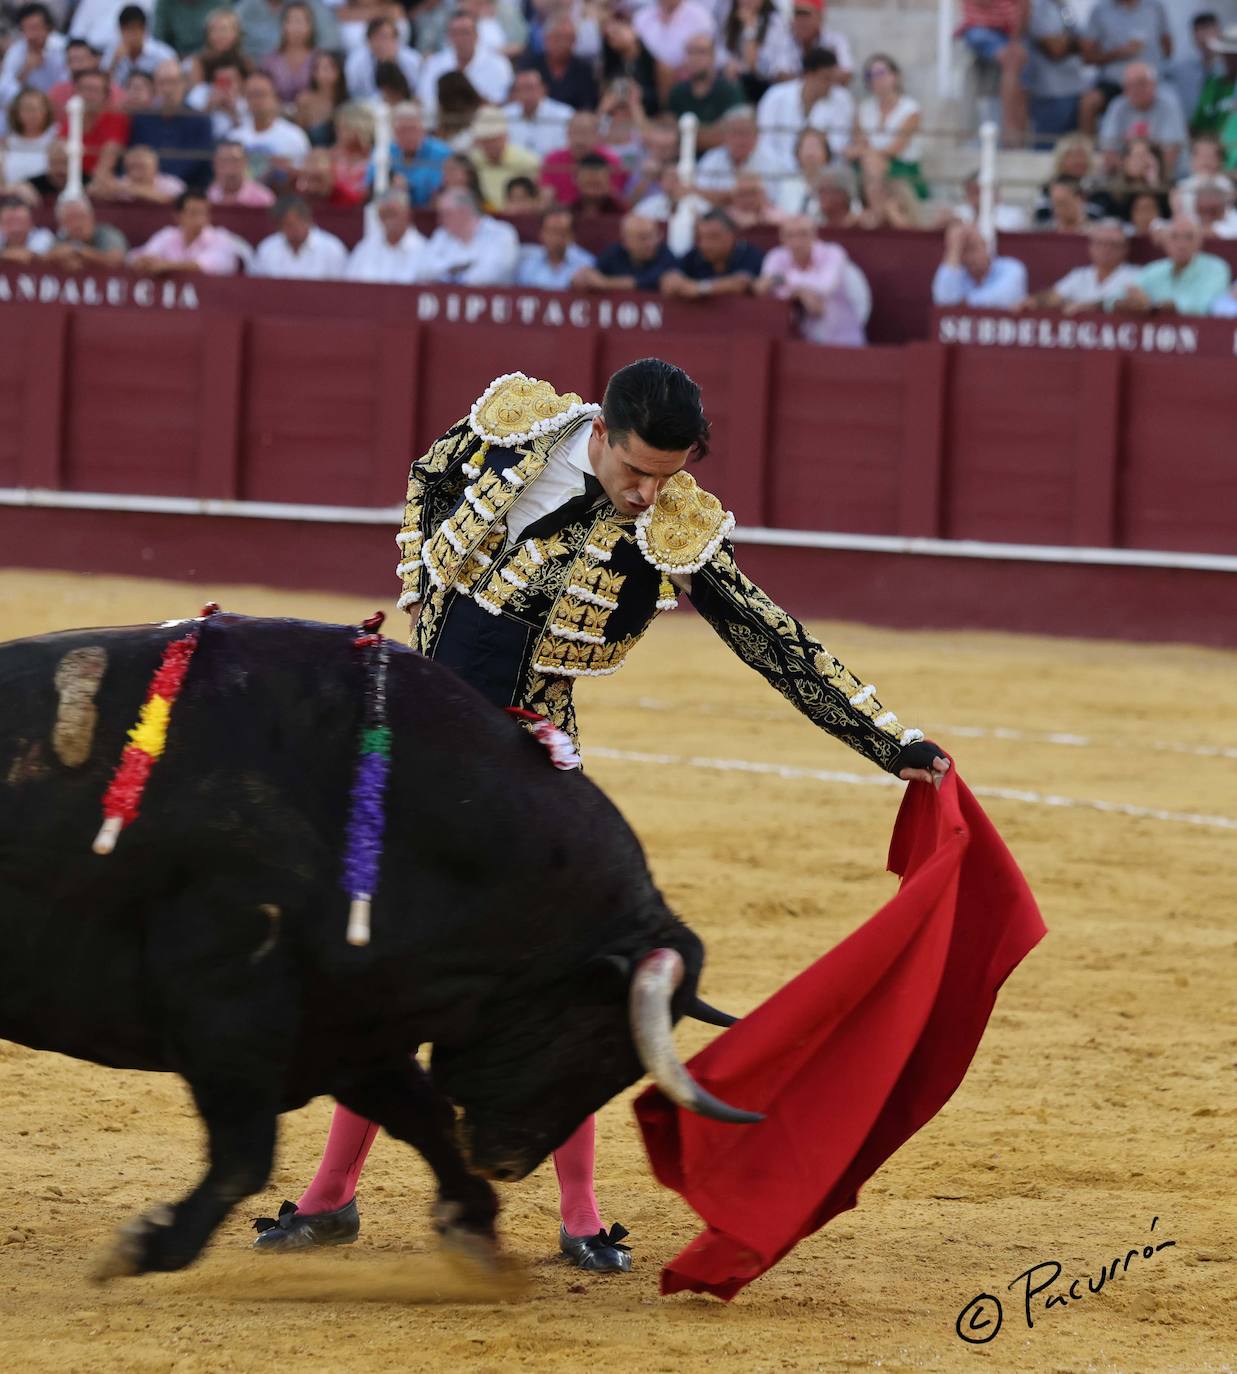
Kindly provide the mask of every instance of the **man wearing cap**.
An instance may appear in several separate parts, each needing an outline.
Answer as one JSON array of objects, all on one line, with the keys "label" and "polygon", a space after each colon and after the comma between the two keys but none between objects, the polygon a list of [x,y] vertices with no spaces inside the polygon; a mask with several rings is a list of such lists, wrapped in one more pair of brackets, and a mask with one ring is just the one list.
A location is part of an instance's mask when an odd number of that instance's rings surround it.
[{"label": "man wearing cap", "polygon": [[481,106],[471,125],[472,145],[469,157],[476,169],[484,201],[491,207],[501,208],[505,201],[507,184],[513,177],[524,176],[535,182],[540,172],[541,160],[537,154],[510,141],[508,121],[503,110],[496,106]]}]

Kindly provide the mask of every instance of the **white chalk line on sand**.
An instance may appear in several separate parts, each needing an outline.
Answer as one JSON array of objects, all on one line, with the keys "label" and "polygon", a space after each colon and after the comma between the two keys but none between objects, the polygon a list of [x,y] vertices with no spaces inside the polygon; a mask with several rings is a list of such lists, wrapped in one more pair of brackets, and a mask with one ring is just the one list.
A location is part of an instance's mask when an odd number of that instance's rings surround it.
[{"label": "white chalk line on sand", "polygon": [[[905,786],[902,781],[887,774],[856,774],[840,771],[805,768],[759,761],[665,754],[598,747],[585,749],[586,759],[597,758],[652,765],[685,767],[713,771],[758,774],[787,779],[872,787]],[[1116,815],[1223,830],[1237,831],[1237,818],[1175,811],[1095,799],[1081,799],[1026,790],[978,785],[970,789],[979,798],[1018,802],[1030,805],[1074,809],[1086,809]]]},{"label": "white chalk line on sand", "polygon": [[[926,728],[927,733],[970,738],[985,738],[1077,748],[1107,748],[1129,750],[1132,739],[1104,739],[1066,732],[1048,732],[1026,731],[1005,727],[989,727],[934,723]],[[652,711],[689,710],[694,714],[777,723],[792,719],[784,712],[734,706],[719,706],[707,703],[693,703],[688,707],[683,703],[653,697],[641,696],[634,698],[610,698],[607,705],[628,706],[635,705],[637,709]],[[1138,737],[1137,749],[1204,757],[1237,759],[1237,747],[1191,745],[1178,742],[1149,740]]]}]

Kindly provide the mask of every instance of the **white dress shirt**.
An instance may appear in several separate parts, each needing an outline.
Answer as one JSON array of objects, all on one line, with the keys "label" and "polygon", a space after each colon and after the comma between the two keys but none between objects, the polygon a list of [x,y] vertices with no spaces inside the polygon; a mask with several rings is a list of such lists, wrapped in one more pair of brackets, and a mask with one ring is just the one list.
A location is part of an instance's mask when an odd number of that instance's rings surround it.
[{"label": "white dress shirt", "polygon": [[1053,289],[1068,304],[1083,305],[1091,304],[1100,305],[1122,299],[1130,287],[1138,285],[1139,269],[1129,264],[1123,264],[1114,269],[1101,284],[1094,265],[1073,269],[1057,282]]},{"label": "white dress shirt", "polygon": [[[353,51],[345,61],[345,79],[350,100],[365,100],[377,97],[378,91],[375,79],[376,61],[367,45]],[[405,46],[397,49],[395,61],[406,79],[411,91],[416,91],[422,68],[422,57],[414,50]]]},{"label": "white dress shirt", "polygon": [[348,268],[348,252],[340,239],[316,227],[311,227],[308,237],[299,250],[294,250],[282,232],[271,235],[259,244],[255,255],[253,275],[272,278],[306,280],[343,280]]},{"label": "white dress shirt", "polygon": [[507,285],[512,284],[518,260],[520,244],[517,232],[513,225],[482,215],[472,241],[466,242],[451,235],[442,226],[436,229],[427,243],[420,275],[421,282],[485,286]]},{"label": "white dress shirt", "polygon": [[[149,26],[154,8],[152,0],[80,0],[73,12],[73,16],[68,29],[68,37],[84,39],[98,52],[102,53],[116,46],[118,39],[118,20],[121,9],[130,3],[137,3],[145,11]],[[123,78],[115,77],[117,84],[123,84]],[[105,70],[110,67],[110,62],[104,61]]]},{"label": "white dress shirt", "polygon": [[563,148],[567,145],[566,124],[575,112],[570,106],[546,97],[540,103],[532,116],[526,116],[519,102],[510,102],[503,108],[508,122],[508,138],[512,144],[529,149],[543,159],[549,153]]},{"label": "white dress shirt", "polygon": [[401,284],[408,285],[415,283],[422,267],[427,241],[416,229],[410,226],[398,242],[392,246],[384,231],[367,235],[354,248],[349,257],[346,272],[347,279],[356,282]]},{"label": "white dress shirt", "polygon": [[299,167],[310,150],[309,140],[304,130],[285,118],[277,117],[267,129],[259,132],[249,118],[232,131],[231,138],[244,147],[256,174],[265,171],[265,164],[274,158],[286,159],[295,167]]},{"label": "white dress shirt", "polygon": [[[485,103],[502,105],[507,99],[514,76],[512,65],[504,55],[479,46],[473,58],[463,72]],[[458,60],[454,50],[449,46],[425,60],[417,86],[417,95],[424,109],[428,128],[437,120],[437,90],[439,78],[458,69]]]},{"label": "white dress shirt", "polygon": [[56,84],[69,76],[65,54],[67,40],[62,33],[52,32],[47,39],[40,64],[23,77],[21,73],[26,60],[28,45],[25,38],[18,38],[8,49],[0,66],[0,107],[7,111],[11,102],[24,87],[31,87],[46,93]]},{"label": "white dress shirt", "polygon": [[125,53],[116,58],[121,51],[121,44],[118,35],[105,47],[102,61],[103,69],[111,73],[112,83],[123,87],[134,70],[140,70],[152,75],[156,66],[167,60],[179,60],[175,50],[168,45],[147,35],[139,55],[135,60]]},{"label": "white dress shirt", "polygon": [[[508,548],[518,542],[526,529],[539,520],[585,492],[585,476],[596,476],[591,463],[588,450],[592,427],[591,420],[585,420],[575,429],[571,430],[551,448],[546,466],[541,473],[508,508],[505,518],[508,532]],[[682,593],[691,594],[691,574],[670,574],[670,580]]]},{"label": "white dress shirt", "polygon": [[698,190],[722,192],[734,190],[737,171],[754,172],[762,177],[770,197],[776,197],[778,183],[788,169],[759,144],[743,166],[736,169],[728,149],[723,145],[712,148],[700,158],[695,174],[695,185]]},{"label": "white dress shirt", "polygon": [[588,454],[591,421],[586,420],[551,447],[546,466],[536,480],[530,483],[508,509],[505,519],[508,531],[508,545],[519,542],[525,529],[585,491],[585,476],[594,474]]},{"label": "white dress shirt", "polygon": [[836,159],[851,140],[855,116],[855,103],[849,92],[840,87],[833,87],[827,96],[816,101],[805,116],[802,104],[803,79],[773,84],[761,99],[757,108],[757,121],[760,132],[760,149],[784,171],[795,170],[795,146],[800,132],[807,127],[823,131],[828,139],[832,153]]}]

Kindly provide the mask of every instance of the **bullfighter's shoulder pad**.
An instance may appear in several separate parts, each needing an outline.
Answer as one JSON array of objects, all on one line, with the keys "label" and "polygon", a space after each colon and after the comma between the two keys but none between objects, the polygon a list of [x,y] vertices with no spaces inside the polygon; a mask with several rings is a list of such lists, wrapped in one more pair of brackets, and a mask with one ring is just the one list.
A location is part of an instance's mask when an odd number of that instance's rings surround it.
[{"label": "bullfighter's shoulder pad", "polygon": [[517,372],[497,377],[474,404],[469,417],[470,428],[480,438],[490,444],[502,447],[524,445],[558,432],[581,417],[600,414],[600,405],[586,404],[577,393],[558,394],[550,384]]},{"label": "bullfighter's shoulder pad", "polygon": [[727,512],[716,497],[701,489],[690,474],[679,471],[664,484],[654,506],[636,520],[636,537],[645,559],[661,572],[686,574],[697,571],[712,559],[735,523],[733,514]]}]

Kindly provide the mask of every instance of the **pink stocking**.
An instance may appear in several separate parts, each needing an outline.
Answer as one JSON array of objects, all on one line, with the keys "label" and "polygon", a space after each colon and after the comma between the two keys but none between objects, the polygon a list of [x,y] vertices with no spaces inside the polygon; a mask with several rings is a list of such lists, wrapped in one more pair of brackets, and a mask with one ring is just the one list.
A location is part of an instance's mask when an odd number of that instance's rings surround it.
[{"label": "pink stocking", "polygon": [[354,1114],[341,1105],[336,1105],[324,1154],[315,1177],[296,1205],[301,1213],[314,1214],[338,1210],[352,1200],[369,1150],[379,1129],[378,1125]]},{"label": "pink stocking", "polygon": [[560,1188],[560,1214],[568,1234],[593,1236],[602,1228],[593,1187],[595,1144],[595,1117],[590,1116],[554,1154],[554,1162]]}]

